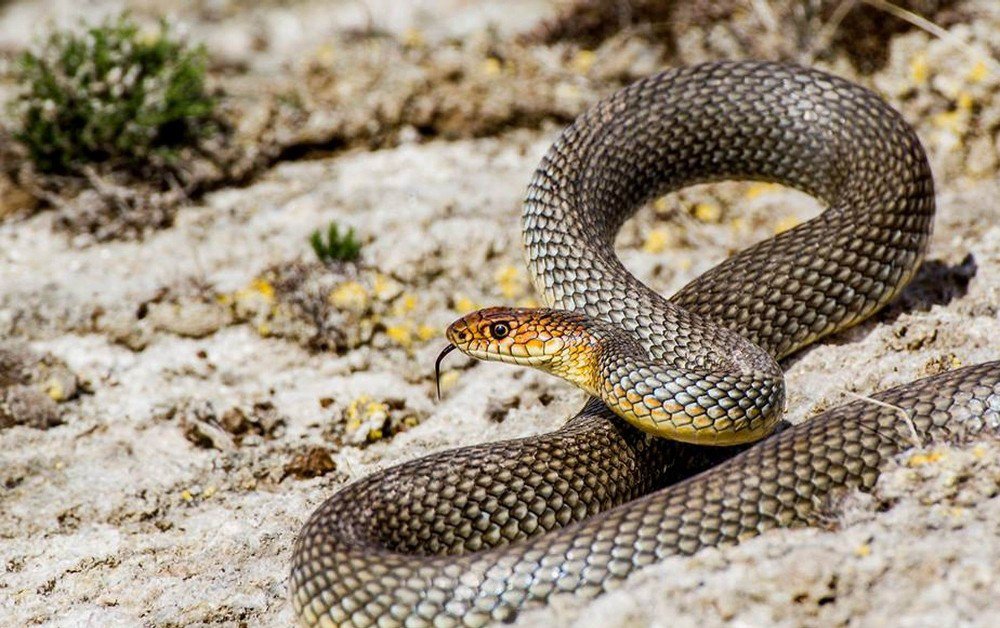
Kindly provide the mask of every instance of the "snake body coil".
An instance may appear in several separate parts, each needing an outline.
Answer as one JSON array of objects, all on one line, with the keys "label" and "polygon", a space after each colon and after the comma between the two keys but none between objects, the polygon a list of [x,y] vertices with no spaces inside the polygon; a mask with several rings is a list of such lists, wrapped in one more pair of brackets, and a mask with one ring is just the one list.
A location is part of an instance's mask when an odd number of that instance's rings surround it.
[{"label": "snake body coil", "polygon": [[[524,207],[524,240],[530,273],[549,306],[582,313],[626,331],[648,355],[649,366],[622,356],[605,374],[640,385],[652,363],[678,373],[681,399],[706,412],[720,399],[714,381],[755,381],[749,392],[781,411],[784,389],[776,360],[828,334],[865,319],[892,298],[912,276],[926,249],[935,208],[932,178],[919,140],[900,116],[869,91],[821,72],[781,64],[736,62],[672,70],[635,83],[596,105],[563,133],[546,155],[531,182]],[[507,619],[560,593],[592,597],[641,567],[673,554],[689,554],[705,546],[731,544],[773,528],[815,523],[832,493],[872,487],[884,462],[920,439],[950,439],[1000,433],[1000,361],[937,376],[877,395],[881,404],[860,401],[836,408],[734,455],[732,448],[705,448],[651,437],[620,420],[595,398],[561,429],[535,437],[445,451],[386,470],[349,485],[327,500],[311,517],[296,542],[291,577],[292,600],[302,624],[310,625],[476,625]],[[621,224],[648,199],[693,183],[735,178],[776,181],[811,193],[829,206],[819,217],[733,256],[665,301],[626,271],[612,249]],[[711,470],[676,484],[677,479],[714,466]],[[692,376],[716,377],[706,387]]]}]

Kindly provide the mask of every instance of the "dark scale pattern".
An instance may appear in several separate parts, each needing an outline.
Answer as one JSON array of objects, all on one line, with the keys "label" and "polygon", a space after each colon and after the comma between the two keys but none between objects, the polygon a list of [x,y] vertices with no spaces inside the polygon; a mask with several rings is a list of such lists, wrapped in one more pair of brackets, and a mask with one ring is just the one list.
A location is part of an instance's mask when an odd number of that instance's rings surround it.
[{"label": "dark scale pattern", "polygon": [[[873,93],[838,78],[798,67],[763,63],[720,63],[676,70],[642,80],[607,99],[582,116],[549,150],[529,187],[524,212],[524,240],[528,265],[539,291],[553,307],[582,310],[636,332],[655,358],[680,366],[701,365],[728,370],[761,368],[771,364],[756,347],[778,358],[814,340],[865,318],[887,302],[909,278],[926,251],[934,212],[933,182],[921,145],[907,123]],[[824,214],[786,233],[745,250],[695,280],[672,298],[670,306],[626,271],[616,257],[612,242],[619,226],[647,200],[688,185],[724,179],[752,179],[779,182],[817,196],[829,206]],[[735,340],[720,327],[730,329],[757,346]],[[732,347],[740,347],[740,355],[732,359]]]},{"label": "dark scale pattern", "polygon": [[[594,107],[566,130],[542,161],[525,201],[524,235],[529,267],[541,292],[554,307],[579,310],[634,333],[659,366],[636,364],[618,377],[633,377],[644,368],[694,398],[767,398],[765,391],[735,390],[737,382],[780,381],[775,359],[872,314],[907,282],[924,253],[933,215],[933,186],[922,149],[909,127],[873,94],[829,75],[792,66],[758,63],[724,63],[675,70],[638,82]],[[562,429],[533,438],[449,450],[382,471],[342,489],[317,509],[300,533],[293,556],[290,595],[303,625],[473,626],[510,618],[557,595],[595,596],[644,565],[669,555],[689,554],[704,546],[732,544],[772,528],[814,524],[838,492],[872,487],[885,460],[920,441],[1000,434],[1000,362],[991,362],[927,379],[875,396],[893,407],[858,401],[827,412],[738,453],[736,448],[705,448],[648,437],[593,400]],[[777,180],[816,195],[830,206],[822,216],[729,259],[665,301],[625,272],[611,247],[616,230],[646,199],[687,184],[726,178]]]}]

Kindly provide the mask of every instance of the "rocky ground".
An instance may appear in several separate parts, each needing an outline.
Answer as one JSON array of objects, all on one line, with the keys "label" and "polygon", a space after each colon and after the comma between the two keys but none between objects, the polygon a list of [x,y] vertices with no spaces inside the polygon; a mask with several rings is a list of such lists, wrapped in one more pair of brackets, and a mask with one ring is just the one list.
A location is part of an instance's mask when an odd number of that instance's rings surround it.
[{"label": "rocky ground", "polygon": [[[991,0],[925,3],[933,32],[914,27],[881,9],[867,23],[858,13],[802,15],[790,3],[741,3],[688,3],[661,20],[642,1],[607,34],[599,2],[562,3],[562,12],[544,2],[374,1],[351,3],[145,0],[127,3],[139,21],[167,14],[210,51],[212,75],[238,128],[228,166],[194,172],[190,195],[155,208],[91,191],[37,199],[12,176],[4,179],[0,242],[0,625],[289,625],[286,583],[291,545],[306,516],[339,486],[372,471],[443,448],[532,434],[556,426],[582,404],[583,394],[536,372],[451,358],[442,401],[435,401],[432,364],[448,322],[481,304],[533,304],[519,249],[519,203],[532,170],[561,127],[588,104],[626,82],[671,64],[750,56],[802,60],[877,89],[915,125],[929,152],[938,187],[939,217],[928,263],[900,299],[875,319],[804,352],[787,363],[789,419],[796,423],[839,402],[944,370],[1000,357],[1000,178],[1000,68],[996,59],[1000,12]],[[564,600],[520,618],[521,625],[989,625],[1000,613],[1000,447],[986,441],[960,447],[937,443],[902,455],[871,495],[855,495],[829,529],[774,532],[740,546],[651,566],[597,601]],[[628,268],[667,295],[733,252],[815,215],[820,207],[805,195],[768,184],[702,186],[660,199],[622,230],[618,246]],[[48,29],[118,12],[122,2],[0,2],[0,50],[8,60]],[[331,222],[355,229],[363,244],[358,264],[321,264],[307,243],[310,232]],[[0,91],[8,99],[18,87],[7,79]]]}]

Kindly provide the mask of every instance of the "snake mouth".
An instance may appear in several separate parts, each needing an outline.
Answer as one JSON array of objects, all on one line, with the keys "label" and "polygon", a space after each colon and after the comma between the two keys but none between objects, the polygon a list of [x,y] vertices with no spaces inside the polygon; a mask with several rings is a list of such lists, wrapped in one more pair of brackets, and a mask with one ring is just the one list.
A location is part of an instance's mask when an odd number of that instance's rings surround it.
[{"label": "snake mouth", "polygon": [[523,356],[516,356],[506,353],[460,347],[450,343],[439,354],[435,362],[435,376],[437,395],[437,400],[441,400],[440,368],[443,360],[448,354],[457,349],[470,357],[484,361],[499,362],[516,365],[534,367],[541,367],[553,357],[549,355]]},{"label": "snake mouth", "polygon": [[497,352],[492,352],[487,350],[459,349],[464,353],[474,358],[484,361],[501,362],[514,365],[537,367],[541,366],[550,360],[552,356],[546,354],[533,356],[515,356],[509,353]]}]

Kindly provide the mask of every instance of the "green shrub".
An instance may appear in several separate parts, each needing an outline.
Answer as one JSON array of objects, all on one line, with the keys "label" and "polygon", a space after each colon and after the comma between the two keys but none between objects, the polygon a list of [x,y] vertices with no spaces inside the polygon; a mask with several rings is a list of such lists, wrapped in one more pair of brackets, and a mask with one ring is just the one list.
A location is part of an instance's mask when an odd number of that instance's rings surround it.
[{"label": "green shrub", "polygon": [[337,223],[331,222],[327,230],[327,237],[325,242],[320,230],[314,231],[310,237],[310,242],[315,253],[322,262],[327,263],[334,261],[352,261],[357,259],[360,254],[361,245],[355,238],[355,232],[352,227],[345,233],[341,235]]},{"label": "green shrub", "polygon": [[193,144],[212,131],[215,100],[205,89],[206,54],[203,48],[190,48],[172,38],[166,23],[161,21],[158,33],[147,36],[140,33],[138,26],[125,15],[86,30],[82,33],[54,32],[35,50],[22,54],[17,70],[24,90],[12,105],[21,126],[15,137],[25,145],[38,169],[44,172],[66,172],[83,163],[111,161],[117,167],[142,171],[150,159],[170,164],[180,147]]}]

